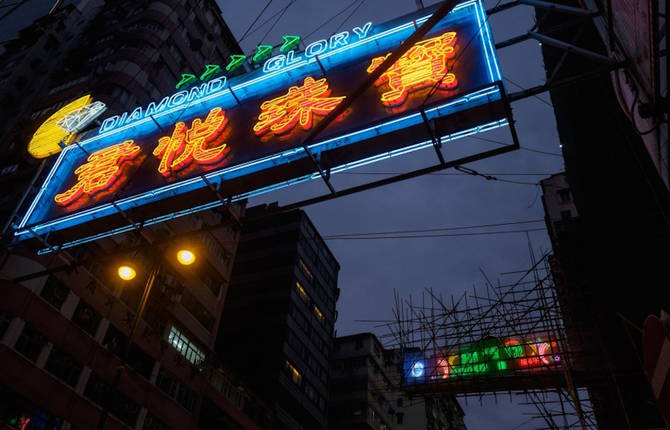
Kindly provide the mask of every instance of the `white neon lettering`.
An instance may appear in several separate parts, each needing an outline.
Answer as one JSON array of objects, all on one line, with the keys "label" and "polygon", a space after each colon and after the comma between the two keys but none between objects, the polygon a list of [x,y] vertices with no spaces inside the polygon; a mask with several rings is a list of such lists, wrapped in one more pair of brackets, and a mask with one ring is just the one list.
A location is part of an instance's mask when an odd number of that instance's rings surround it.
[{"label": "white neon lettering", "polygon": [[348,44],[349,31],[344,31],[342,32],[334,35],[330,37],[330,50],[335,49],[341,46],[344,46]]},{"label": "white neon lettering", "polygon": [[168,107],[172,108],[181,104],[184,103],[187,98],[188,94],[188,91],[180,91],[180,92],[173,94],[170,98],[168,103]]},{"label": "white neon lettering", "polygon": [[188,98],[188,102],[190,102],[194,100],[195,99],[203,97],[206,93],[207,87],[207,83],[203,83],[200,87],[196,86],[192,87],[189,93]]},{"label": "white neon lettering", "polygon": [[328,49],[328,42],[324,39],[313,42],[305,48],[305,55],[308,57],[313,57],[322,53]]},{"label": "white neon lettering", "polygon": [[224,76],[221,76],[208,81],[206,93],[208,95],[218,91],[224,87],[227,80],[228,79]]},{"label": "white neon lettering", "polygon": [[355,34],[359,37],[359,41],[366,37],[372,25],[372,23],[371,22],[367,22],[362,28],[356,26],[353,30]]},{"label": "white neon lettering", "polygon": [[263,72],[275,71],[283,67],[287,58],[282,54],[281,54],[267,60],[264,64],[263,68]]},{"label": "white neon lettering", "polygon": [[286,65],[289,66],[295,63],[302,61],[302,56],[298,55],[298,56],[294,58],[295,52],[293,49],[286,54]]},{"label": "white neon lettering", "polygon": [[142,107],[138,107],[133,110],[133,111],[126,121],[126,122],[130,123],[143,118],[143,114],[142,116],[143,111]]},{"label": "white neon lettering", "polygon": [[164,97],[158,105],[155,104],[155,102],[150,102],[147,108],[145,115],[147,117],[161,112],[166,109],[169,99],[169,97]]},{"label": "white neon lettering", "polygon": [[100,133],[102,133],[108,130],[108,129],[112,129],[116,127],[119,121],[119,117],[118,115],[114,115],[114,116],[108,118],[103,121],[101,126],[100,129]]}]

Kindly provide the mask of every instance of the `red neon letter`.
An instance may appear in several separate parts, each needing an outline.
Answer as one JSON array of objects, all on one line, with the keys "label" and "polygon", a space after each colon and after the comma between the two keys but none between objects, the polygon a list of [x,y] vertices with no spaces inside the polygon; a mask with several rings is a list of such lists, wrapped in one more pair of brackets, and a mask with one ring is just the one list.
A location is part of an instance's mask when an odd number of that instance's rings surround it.
[{"label": "red neon letter", "polygon": [[[441,89],[446,90],[455,88],[457,84],[456,76],[448,70],[447,60],[453,58],[456,39],[456,32],[448,32],[439,36],[418,42],[411,48],[377,80],[376,86],[386,85],[389,89],[381,95],[381,102],[388,106],[396,106],[403,103],[407,98],[408,93],[437,85]],[[390,54],[374,58],[366,72],[371,73],[385,61]]]},{"label": "red neon letter", "polygon": [[121,172],[121,166],[124,161],[132,160],[139,154],[141,150],[139,146],[135,145],[133,140],[128,140],[121,143],[94,152],[88,157],[87,162],[77,168],[74,172],[77,177],[77,183],[68,190],[54,197],[55,202],[61,206],[66,206],[76,200],[84,194],[91,195],[107,189],[116,181]]},{"label": "red neon letter", "polygon": [[195,161],[199,164],[213,164],[223,159],[229,151],[227,144],[219,142],[222,134],[227,124],[227,119],[224,111],[217,106],[210,111],[204,122],[199,118],[194,119],[189,129],[184,122],[177,122],[171,136],[160,137],[158,146],[154,149],[153,154],[161,159],[157,170],[166,177],[186,167]]},{"label": "red neon letter", "polygon": [[306,77],[302,86],[291,86],[286,94],[277,98],[261,103],[261,113],[256,124],[253,128],[258,137],[271,131],[276,135],[281,135],[290,131],[299,123],[303,130],[308,130],[312,125],[314,115],[326,115],[334,109],[345,97],[328,97],[331,93],[325,78],[315,80],[311,77]]}]

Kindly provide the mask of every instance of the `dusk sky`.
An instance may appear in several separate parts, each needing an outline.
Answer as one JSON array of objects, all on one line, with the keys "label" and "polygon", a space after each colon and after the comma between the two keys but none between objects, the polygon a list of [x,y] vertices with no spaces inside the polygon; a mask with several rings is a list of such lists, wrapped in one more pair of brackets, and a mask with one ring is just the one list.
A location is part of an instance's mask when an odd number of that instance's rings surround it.
[{"label": "dusk sky", "polygon": [[[393,318],[393,290],[397,289],[401,297],[419,297],[423,288],[430,287],[447,295],[459,295],[466,289],[484,284],[480,268],[495,282],[500,273],[524,269],[531,266],[526,233],[406,239],[354,240],[328,240],[328,244],[341,265],[339,280],[341,295],[337,305],[339,316],[336,328],[339,335],[375,330],[373,325],[359,320],[389,320]],[[488,181],[480,177],[454,175],[455,170],[445,170],[442,174],[425,176],[307,207],[307,212],[323,236],[352,233],[426,229],[478,225],[542,219],[544,215],[538,186]],[[245,52],[252,52],[258,42],[281,43],[281,34],[299,34],[305,37],[325,22],[330,22],[304,41],[309,43],[339,30],[349,30],[368,21],[379,23],[416,10],[415,0],[363,0],[361,6],[344,22],[360,1],[336,19],[328,20],[351,2],[296,0],[283,15],[273,30],[263,39],[275,19],[240,42]],[[561,151],[548,93],[513,104],[521,146],[558,155]],[[482,173],[539,173],[537,176],[499,176],[500,179],[536,183],[542,178],[563,170],[563,157],[522,150],[467,165]],[[544,70],[538,43],[530,41],[501,50],[498,54],[508,91],[518,91],[520,86],[527,88],[544,82]],[[477,400],[469,399],[466,409],[466,423],[470,429],[522,429],[535,427],[521,407],[512,407],[506,397],[496,405],[489,398],[481,408]],[[354,182],[380,179],[386,176],[368,174],[402,172],[436,163],[435,152],[430,149],[414,155],[360,168],[350,174],[338,175],[333,180],[340,188]],[[491,16],[490,24],[496,42],[526,32],[534,23],[534,12],[530,7],[523,6]],[[266,4],[267,0],[218,0],[225,18],[236,37],[241,38],[255,17]],[[250,203],[279,200],[283,204],[327,191],[323,183],[314,183],[287,189]],[[536,255],[551,248],[545,231],[529,232]],[[275,0],[257,22],[262,22],[288,5],[291,0]],[[508,130],[502,129],[484,137],[508,143],[512,140]],[[469,145],[479,150],[487,146],[480,140],[466,138],[455,145]],[[542,228],[544,223],[534,223],[522,228]],[[485,1],[489,9],[496,1]]]}]

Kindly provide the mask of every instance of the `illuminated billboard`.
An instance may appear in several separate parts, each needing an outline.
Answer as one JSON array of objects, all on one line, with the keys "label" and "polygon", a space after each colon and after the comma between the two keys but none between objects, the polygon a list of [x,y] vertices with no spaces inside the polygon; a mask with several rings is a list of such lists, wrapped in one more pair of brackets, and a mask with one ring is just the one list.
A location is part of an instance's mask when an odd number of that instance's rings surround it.
[{"label": "illuminated billboard", "polygon": [[426,354],[419,352],[407,352],[403,359],[403,371],[405,383],[410,384],[433,382],[456,379],[502,375],[515,371],[532,371],[555,370],[562,361],[557,342],[545,336],[537,336],[529,338],[488,339],[474,344],[461,347],[456,350],[446,350],[442,353],[434,352]]},{"label": "illuminated billboard", "polygon": [[353,167],[432,146],[436,137],[444,142],[511,123],[500,72],[482,2],[468,1],[456,7],[393,65],[315,140],[303,145],[310,130],[350,94],[358,82],[363,82],[395,49],[429,19],[436,6],[377,26],[367,23],[308,44],[300,52],[295,45],[271,55],[256,70],[228,80],[222,67],[210,65],[205,77],[164,98],[102,120],[101,129],[62,151],[15,231],[18,240],[48,233],[65,247],[106,234],[114,234],[223,204],[221,196],[234,200],[251,197],[270,190],[320,177],[314,161],[325,171],[334,173]]}]

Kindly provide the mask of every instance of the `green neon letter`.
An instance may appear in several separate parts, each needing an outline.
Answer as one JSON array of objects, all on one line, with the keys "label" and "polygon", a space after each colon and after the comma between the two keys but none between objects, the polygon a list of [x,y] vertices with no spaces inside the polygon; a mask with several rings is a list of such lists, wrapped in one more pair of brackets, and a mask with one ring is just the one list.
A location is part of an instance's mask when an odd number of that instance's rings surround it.
[{"label": "green neon letter", "polygon": [[257,50],[254,56],[253,57],[253,62],[258,62],[263,60],[267,58],[271,55],[273,49],[273,45],[257,45]]},{"label": "green neon letter", "polygon": [[284,35],[283,37],[282,35],[284,42],[283,44],[280,48],[280,53],[285,53],[293,49],[297,46],[298,46],[301,40],[301,37],[297,35]]},{"label": "green neon letter", "polygon": [[206,64],[206,69],[202,74],[199,80],[206,81],[210,79],[221,72],[222,68],[218,65],[214,65],[208,64],[207,66]]},{"label": "green neon letter", "polygon": [[230,61],[228,64],[225,68],[227,72],[231,72],[235,70],[242,65],[244,61],[247,57],[244,55],[238,54],[234,54],[230,56]]},{"label": "green neon letter", "polygon": [[197,77],[195,75],[186,73],[182,75],[181,79],[176,85],[176,89],[180,89],[184,86],[196,81]]}]

